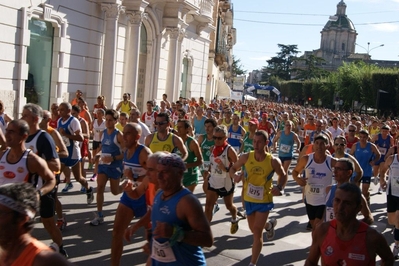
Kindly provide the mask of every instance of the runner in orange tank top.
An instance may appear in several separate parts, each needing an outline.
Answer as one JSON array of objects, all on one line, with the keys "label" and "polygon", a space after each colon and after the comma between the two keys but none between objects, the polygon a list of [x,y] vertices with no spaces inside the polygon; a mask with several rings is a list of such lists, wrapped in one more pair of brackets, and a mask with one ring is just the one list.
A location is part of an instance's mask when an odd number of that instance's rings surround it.
[{"label": "runner in orange tank top", "polygon": [[58,265],[56,266],[72,265],[60,253],[55,252],[46,245],[31,236],[31,231],[34,226],[34,219],[38,202],[38,197],[35,189],[31,184],[25,183],[14,183],[0,187],[0,210],[1,214],[0,229],[0,250],[1,248],[0,259],[1,265],[22,266],[38,265],[43,266],[49,266]]}]

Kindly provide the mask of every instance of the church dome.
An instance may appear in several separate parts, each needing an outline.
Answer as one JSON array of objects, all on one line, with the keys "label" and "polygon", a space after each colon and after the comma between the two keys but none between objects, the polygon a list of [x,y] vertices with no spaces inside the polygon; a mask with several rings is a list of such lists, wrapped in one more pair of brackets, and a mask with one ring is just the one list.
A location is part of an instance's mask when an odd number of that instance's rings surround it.
[{"label": "church dome", "polygon": [[330,17],[329,21],[326,24],[323,29],[323,31],[327,31],[333,29],[339,29],[344,30],[355,31],[355,28],[353,22],[347,17],[346,12],[346,7],[347,7],[343,0],[342,0],[338,3],[337,7],[337,11],[335,15]]}]

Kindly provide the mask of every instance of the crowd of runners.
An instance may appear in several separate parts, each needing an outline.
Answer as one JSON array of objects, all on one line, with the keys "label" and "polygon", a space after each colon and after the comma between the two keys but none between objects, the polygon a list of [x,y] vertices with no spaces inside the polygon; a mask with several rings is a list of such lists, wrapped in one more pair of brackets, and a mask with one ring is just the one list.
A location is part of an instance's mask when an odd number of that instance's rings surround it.
[{"label": "crowd of runners", "polygon": [[[288,179],[292,177],[303,190],[303,197],[309,222],[307,228],[313,231],[313,241],[306,265],[317,265],[320,258],[324,264],[353,265],[370,265],[379,256],[386,265],[392,265],[399,253],[399,161],[397,155],[399,121],[389,117],[379,118],[369,115],[258,100],[244,103],[226,99],[216,100],[206,103],[202,97],[169,101],[165,93],[159,104],[154,100],[147,101],[142,113],[131,100],[128,93],[123,94],[123,100],[115,105],[116,109],[107,109],[104,96],[98,96],[96,104],[90,109],[80,90],[71,102],[54,103],[48,111],[35,104],[24,105],[21,119],[12,119],[5,113],[3,104],[0,100],[0,218],[10,210],[18,214],[11,218],[22,221],[12,240],[0,238],[0,261],[13,261],[22,256],[34,261],[37,253],[37,260],[68,265],[68,255],[63,245],[62,231],[67,229],[67,219],[57,193],[68,194],[69,190],[80,182],[81,192],[87,194],[87,204],[96,203],[97,211],[89,225],[100,226],[104,221],[104,192],[108,182],[112,194],[121,196],[116,212],[110,247],[111,253],[111,265],[119,265],[123,250],[123,239],[129,240],[140,227],[146,228],[148,242],[144,249],[148,256],[147,265],[207,265],[201,247],[212,246],[213,238],[210,223],[214,214],[219,210],[218,198],[222,198],[231,216],[230,234],[235,234],[239,229],[239,221],[246,219],[253,236],[252,254],[250,265],[256,265],[263,246],[264,232],[267,240],[274,238],[277,219],[268,215],[274,207],[273,197],[282,195]],[[383,236],[368,226],[373,223],[369,189],[371,181],[379,185],[379,193],[387,193],[387,209],[388,223],[393,226],[394,242],[391,250]],[[38,214],[53,243],[48,248],[30,237],[31,224],[36,212],[35,203],[40,205]],[[205,207],[201,205],[193,193],[201,178],[206,198]],[[235,188],[241,181],[243,186],[239,208],[233,203]],[[37,199],[23,199],[32,191],[29,186],[16,186],[21,183],[31,183],[37,192]],[[64,256],[50,255],[49,248],[58,252]],[[362,221],[356,220],[357,212],[363,213]],[[86,170],[93,170],[93,176],[86,176]],[[290,168],[295,155],[297,163]],[[133,218],[141,218],[138,222],[132,223]],[[356,239],[356,245],[346,243]],[[72,182],[71,173],[76,181]]]}]

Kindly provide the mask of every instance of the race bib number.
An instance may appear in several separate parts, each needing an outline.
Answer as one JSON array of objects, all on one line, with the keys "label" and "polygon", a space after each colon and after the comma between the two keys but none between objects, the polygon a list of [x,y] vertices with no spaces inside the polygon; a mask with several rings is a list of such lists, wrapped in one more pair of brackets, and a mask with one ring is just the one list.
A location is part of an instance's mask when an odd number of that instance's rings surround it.
[{"label": "race bib number", "polygon": [[289,153],[292,146],[291,145],[281,144],[280,145],[280,151],[283,153]]},{"label": "race bib number", "polygon": [[174,253],[168,241],[162,244],[153,239],[151,258],[157,261],[165,263],[175,262],[176,260]]},{"label": "race bib number", "polygon": [[379,147],[378,145],[378,149],[381,154],[381,155],[385,155],[387,151],[387,148]]},{"label": "race bib number", "polygon": [[208,161],[204,161],[203,164],[203,170],[208,171],[209,170],[210,162]]},{"label": "race bib number", "polygon": [[298,136],[301,137],[305,137],[305,133],[304,130],[299,130],[298,132]]},{"label": "race bib number", "polygon": [[315,195],[321,195],[323,192],[324,186],[319,184],[309,184],[308,189],[308,194]]},{"label": "race bib number", "polygon": [[312,135],[313,130],[306,130],[305,134],[307,134],[305,135],[310,137],[311,133]]},{"label": "race bib number", "polygon": [[250,183],[248,184],[247,193],[245,194],[251,198],[259,200],[263,200],[264,191],[264,187],[262,186],[255,186]]},{"label": "race bib number", "polygon": [[333,209],[333,207],[326,207],[326,221],[330,221],[334,219],[335,217]]},{"label": "race bib number", "polygon": [[241,135],[239,134],[234,133],[230,133],[230,138],[233,139],[241,139]]}]

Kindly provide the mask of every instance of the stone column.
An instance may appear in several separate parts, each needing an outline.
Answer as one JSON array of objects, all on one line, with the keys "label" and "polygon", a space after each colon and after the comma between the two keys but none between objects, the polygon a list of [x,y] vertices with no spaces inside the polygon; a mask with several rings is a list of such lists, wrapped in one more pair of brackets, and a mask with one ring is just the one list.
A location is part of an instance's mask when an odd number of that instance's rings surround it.
[{"label": "stone column", "polygon": [[137,88],[138,72],[139,61],[141,34],[141,29],[142,21],[144,17],[144,13],[140,11],[128,11],[127,15],[129,23],[129,28],[128,35],[126,41],[126,55],[124,77],[124,92],[130,92],[132,97],[131,100],[136,103],[137,92]]},{"label": "stone column", "polygon": [[[184,28],[179,29],[179,33],[177,41],[177,53],[176,58],[175,77],[176,83],[174,89],[173,99],[177,99],[180,95],[180,89],[181,85],[180,80],[181,82],[182,68],[182,43],[185,36],[185,32],[186,32]],[[190,97],[191,95],[191,88],[190,90]]]},{"label": "stone column", "polygon": [[114,96],[115,92],[115,80],[116,62],[117,44],[118,24],[118,20],[120,13],[124,13],[125,7],[118,4],[109,4],[105,3],[101,4],[101,8],[105,13],[105,18],[106,24],[105,29],[104,44],[102,73],[101,88],[101,94],[106,97],[106,105],[113,109]]},{"label": "stone column", "polygon": [[165,90],[168,97],[169,98],[174,100],[178,94],[175,89],[178,88],[178,79],[176,79],[176,71],[179,69],[177,60],[178,50],[178,44],[177,37],[178,39],[180,33],[180,29],[176,27],[177,28],[166,28],[166,31],[169,37],[169,53],[168,58],[167,73],[166,86]]}]

